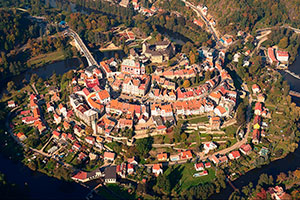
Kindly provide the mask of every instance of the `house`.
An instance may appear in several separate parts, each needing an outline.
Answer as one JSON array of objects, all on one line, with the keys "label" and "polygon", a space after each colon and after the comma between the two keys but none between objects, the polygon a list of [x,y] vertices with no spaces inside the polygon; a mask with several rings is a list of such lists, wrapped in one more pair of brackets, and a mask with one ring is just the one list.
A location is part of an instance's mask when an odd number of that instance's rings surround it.
[{"label": "house", "polygon": [[260,130],[258,129],[254,129],[252,135],[252,141],[254,144],[258,144],[260,139]]},{"label": "house", "polygon": [[204,144],[203,145],[205,155],[206,154],[210,151],[216,149],[217,147],[217,145],[213,142],[209,142]]},{"label": "house", "polygon": [[196,25],[201,27],[202,29],[204,25],[199,19],[198,21],[195,17],[193,23],[196,24]]},{"label": "house", "polygon": [[152,173],[153,173],[157,176],[159,176],[159,174],[163,174],[162,164],[161,163],[159,164],[153,164],[152,169]]},{"label": "house", "polygon": [[228,157],[230,158],[228,159],[235,160],[237,159],[240,158],[240,154],[239,151],[235,150],[237,151],[231,151],[233,152],[229,153]]},{"label": "house", "polygon": [[88,156],[83,152],[80,152],[77,158],[78,160],[82,162],[82,161],[86,160]]},{"label": "house", "polygon": [[53,105],[49,102],[47,102],[47,112],[54,112],[55,109]]},{"label": "house", "polygon": [[69,122],[65,121],[64,120],[63,125],[65,130],[68,130],[70,127],[71,126]]},{"label": "house", "polygon": [[262,103],[258,102],[256,102],[254,112],[255,115],[259,115],[260,116],[261,115],[263,110],[262,109]]},{"label": "house", "polygon": [[55,113],[54,116],[55,123],[57,124],[61,123],[61,119],[62,120],[60,116]]},{"label": "house", "polygon": [[127,167],[127,173],[129,174],[133,174],[134,172],[134,165],[132,164],[128,164]]},{"label": "house", "polygon": [[192,157],[192,152],[189,150],[185,151],[184,151],[180,153],[181,159],[183,160],[187,159],[191,159]]},{"label": "house", "polygon": [[209,162],[205,162],[205,168],[211,168],[211,163]]},{"label": "house", "polygon": [[13,108],[17,106],[16,105],[14,101],[12,100],[10,101],[8,101],[8,106],[9,108]]},{"label": "house", "polygon": [[203,163],[196,163],[195,162],[194,167],[196,171],[200,171],[204,170],[204,166]]},{"label": "house", "polygon": [[261,92],[260,88],[257,84],[253,84],[252,87],[252,92],[255,94],[257,94]]},{"label": "house", "polygon": [[217,159],[216,155],[213,155],[209,157],[209,161],[210,159],[217,167],[220,163],[220,162],[218,158]]},{"label": "house", "polygon": [[96,94],[99,99],[101,104],[106,104],[110,102],[110,95],[107,90],[101,90],[96,93],[98,94]]},{"label": "house", "polygon": [[228,159],[226,155],[222,155],[224,156],[221,156],[217,159],[219,159],[219,163],[222,164],[223,163],[227,163],[228,161]]},{"label": "house", "polygon": [[[121,165],[117,165],[116,170],[117,174],[123,178],[127,177],[126,176],[126,173],[128,173],[127,170],[127,164],[125,163],[121,163]],[[131,169],[130,171],[132,171]]]},{"label": "house", "polygon": [[130,59],[125,59],[121,64],[121,72],[135,75],[141,75],[145,74],[145,66],[142,64],[141,66],[140,63]]},{"label": "house", "polygon": [[174,155],[170,155],[170,161],[174,161],[173,162],[181,160],[180,159],[180,154],[176,154]]},{"label": "house", "polygon": [[23,132],[19,132],[17,135],[18,139],[23,142],[23,141],[27,139],[27,138]]},{"label": "house", "polygon": [[133,158],[128,158],[127,161],[129,164],[138,165],[138,163],[135,159],[135,157],[131,157]]},{"label": "house", "polygon": [[290,197],[286,196],[286,193],[285,193],[283,188],[280,186],[276,186],[274,187],[269,187],[267,192],[271,195],[271,199],[280,200],[291,199]]},{"label": "house", "polygon": [[61,104],[59,104],[59,109],[62,115],[65,117],[67,116],[67,111],[66,107],[65,107]]},{"label": "house", "polygon": [[117,181],[116,170],[116,166],[110,166],[104,169],[106,170],[104,171],[105,175],[104,180],[105,178],[105,183],[116,183]]},{"label": "house", "polygon": [[74,127],[74,129],[73,129],[75,134],[79,137],[81,137],[84,132],[84,130],[76,124]]},{"label": "house", "polygon": [[157,157],[158,161],[168,161],[168,154],[166,153],[161,153],[157,155]]},{"label": "house", "polygon": [[285,51],[277,50],[276,53],[276,57],[278,61],[283,62],[288,62],[289,59],[289,55],[287,51]]},{"label": "house", "polygon": [[209,119],[210,125],[211,130],[219,130],[221,125],[221,121],[220,117],[212,117]]},{"label": "house", "polygon": [[238,149],[245,155],[248,155],[250,153],[252,149],[250,144],[245,144],[241,145],[242,146]]},{"label": "house", "polygon": [[228,115],[228,112],[227,111],[223,106],[219,105],[214,109],[214,112],[217,116],[222,117],[224,117]]},{"label": "house", "polygon": [[269,47],[267,53],[269,60],[269,61],[272,65],[274,63],[277,64],[278,62],[278,61],[275,56],[274,49],[274,48]]},{"label": "house", "polygon": [[115,155],[115,153],[111,152],[104,152],[104,160],[113,161],[114,161]]},{"label": "house", "polygon": [[58,131],[54,130],[52,133],[54,138],[57,139],[61,138],[60,137],[60,133]]},{"label": "house", "polygon": [[95,138],[91,136],[87,136],[85,139],[86,142],[91,145],[94,145],[95,141]]},{"label": "house", "polygon": [[83,183],[91,180],[96,179],[102,176],[102,174],[100,170],[98,169],[95,170],[91,172],[88,172],[80,171],[71,177],[74,181],[79,182],[83,182]]},{"label": "house", "polygon": [[75,151],[79,151],[81,148],[81,144],[80,146],[77,142],[72,145],[72,149]]}]

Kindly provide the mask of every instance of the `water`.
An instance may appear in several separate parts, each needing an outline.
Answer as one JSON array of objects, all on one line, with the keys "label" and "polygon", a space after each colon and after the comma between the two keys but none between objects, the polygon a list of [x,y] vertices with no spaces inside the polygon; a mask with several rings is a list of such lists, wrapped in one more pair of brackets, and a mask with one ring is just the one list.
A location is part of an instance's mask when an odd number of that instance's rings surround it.
[{"label": "water", "polygon": [[[41,173],[32,171],[21,163],[10,160],[7,158],[0,155],[0,171],[5,174],[7,180],[18,185],[18,186],[25,191],[26,195],[29,195],[29,199],[84,199],[87,194],[90,193],[88,189],[74,182],[68,182],[64,181],[45,175]],[[14,199],[23,199],[24,194],[14,194]],[[25,183],[27,184],[25,187]]]},{"label": "water", "polygon": [[27,71],[19,75],[15,76],[10,80],[12,80],[16,83],[17,83],[25,79],[28,81],[29,81],[32,75],[32,74],[36,74],[40,77],[44,79],[48,79],[49,78],[53,75],[54,71],[57,75],[61,75],[69,71],[69,70],[76,69],[80,66],[81,63],[79,59],[75,58],[74,58],[66,60],[55,62],[51,64],[46,65],[38,68],[32,69],[27,70]]},{"label": "water", "polygon": [[[299,161],[300,157],[300,146],[295,152],[290,154],[284,158],[270,163],[270,164],[266,165],[261,168],[257,168],[248,172],[233,182],[233,185],[238,189],[242,189],[243,186],[248,185],[251,181],[255,186],[258,181],[261,174],[265,173],[269,175],[272,175],[275,180],[277,176],[280,172],[288,173],[288,171],[293,171],[300,167]],[[300,81],[284,71],[280,71],[284,79],[289,83],[291,90],[295,91],[300,92]],[[234,191],[231,186],[227,184],[227,187],[218,194],[215,194],[209,198],[211,199],[228,199],[232,192]],[[296,74],[300,74],[300,53],[295,62],[289,67],[289,70],[296,73]],[[293,97],[292,99],[299,107],[300,103],[300,98]]]}]

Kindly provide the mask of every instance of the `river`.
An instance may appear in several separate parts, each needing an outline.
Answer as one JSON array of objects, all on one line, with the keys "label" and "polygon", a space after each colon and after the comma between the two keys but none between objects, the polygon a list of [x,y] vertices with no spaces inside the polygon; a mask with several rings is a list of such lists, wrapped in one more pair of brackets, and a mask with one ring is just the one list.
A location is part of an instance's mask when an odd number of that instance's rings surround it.
[{"label": "river", "polygon": [[[5,174],[7,180],[18,185],[22,190],[26,191],[26,195],[28,195],[30,199],[84,199],[89,192],[89,190],[81,185],[74,182],[68,182],[57,179],[38,172],[31,171],[30,169],[19,162],[13,161],[4,156],[0,155],[0,171]],[[23,193],[18,194],[14,193],[12,199],[23,199],[24,195]]]},{"label": "river", "polygon": [[[262,168],[257,168],[248,172],[244,175],[238,178],[237,180],[233,181],[233,185],[238,189],[240,189],[244,186],[249,184],[251,181],[255,186],[258,181],[261,174],[264,173],[271,175],[275,178],[281,172],[288,173],[288,171],[293,171],[300,167],[300,162],[299,164],[300,156],[300,146],[295,152],[291,153],[283,159],[277,160],[267,165],[260,167]],[[289,74],[285,72],[281,71],[284,79],[289,83],[291,90],[295,91],[300,92],[300,81]],[[231,194],[234,190],[228,183],[227,187],[218,194],[215,194],[209,198],[211,199],[228,199]],[[295,61],[289,68],[289,70],[297,74],[300,74],[300,53]],[[300,98],[293,97],[292,100],[300,107]]]}]

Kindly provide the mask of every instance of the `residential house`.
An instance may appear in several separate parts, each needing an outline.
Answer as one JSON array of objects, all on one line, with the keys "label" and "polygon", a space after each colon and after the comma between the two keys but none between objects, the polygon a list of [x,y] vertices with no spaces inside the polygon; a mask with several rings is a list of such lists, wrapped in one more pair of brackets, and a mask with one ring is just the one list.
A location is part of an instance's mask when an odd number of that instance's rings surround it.
[{"label": "residential house", "polygon": [[159,176],[159,174],[163,174],[162,164],[161,163],[159,164],[153,164],[152,169],[152,173],[153,173],[157,176]]},{"label": "residential house", "polygon": [[91,136],[87,136],[85,139],[85,140],[88,144],[93,145],[95,144],[95,138]]},{"label": "residential house", "polygon": [[188,159],[192,159],[192,152],[189,150],[185,151],[184,151],[180,153],[181,159],[184,160]]},{"label": "residential house", "polygon": [[23,141],[27,139],[27,138],[23,132],[19,132],[17,135],[18,139],[23,142]]},{"label": "residential house", "polygon": [[240,154],[239,151],[235,150],[237,151],[231,151],[233,152],[229,153],[228,157],[230,158],[228,159],[235,160],[237,159],[240,158]]},{"label": "residential house", "polygon": [[54,112],[55,109],[53,105],[51,104],[53,103],[47,102],[47,112]]},{"label": "residential house", "polygon": [[62,120],[60,116],[55,113],[54,116],[55,123],[57,124],[61,123],[61,119]]},{"label": "residential house", "polygon": [[203,163],[196,163],[195,162],[194,167],[196,171],[200,171],[204,170],[204,166]]},{"label": "residential house", "polygon": [[220,117],[212,117],[209,119],[210,125],[211,130],[220,130],[221,122],[221,121]]},{"label": "residential house", "polygon": [[110,161],[114,161],[115,157],[115,153],[111,152],[104,152],[104,160]]},{"label": "residential house", "polygon": [[289,53],[286,51],[277,50],[276,53],[276,57],[278,61],[282,62],[286,62],[287,63],[289,59]]},{"label": "residential house", "polygon": [[255,115],[259,115],[260,116],[261,115],[263,110],[262,107],[262,103],[258,102],[256,102],[254,112]]},{"label": "residential house", "polygon": [[216,149],[217,147],[217,145],[213,142],[209,142],[204,144],[203,145],[205,155],[206,154],[210,151]]},{"label": "residential house", "polygon": [[168,154],[166,153],[161,153],[157,155],[157,157],[158,161],[162,162],[163,161],[168,161]]},{"label": "residential house", "polygon": [[59,104],[59,109],[61,114],[65,117],[67,116],[67,111],[66,107],[65,107],[61,104]]},{"label": "residential house", "polygon": [[134,172],[134,165],[132,164],[128,164],[127,167],[127,173],[129,174],[133,174]]},{"label": "residential house", "polygon": [[58,131],[54,130],[52,133],[54,138],[57,139],[61,138],[60,137],[60,133]]},{"label": "residential house", "polygon": [[229,114],[226,109],[222,106],[220,105],[219,105],[214,109],[214,113],[218,116],[220,117],[224,117],[228,115]]},{"label": "residential house", "polygon": [[245,144],[241,145],[242,146],[238,149],[245,155],[249,155],[250,151],[251,153],[252,148],[250,144]]},{"label": "residential house", "polygon": [[253,84],[252,87],[252,92],[255,94],[257,94],[261,92],[260,88],[257,84]]},{"label": "residential house", "polygon": [[95,170],[91,172],[88,172],[80,171],[71,177],[74,181],[78,182],[82,182],[84,183],[98,178],[102,176],[102,174],[100,170],[98,169]]},{"label": "residential house", "polygon": [[116,183],[117,181],[116,166],[110,166],[104,169],[106,170],[104,171],[105,175],[105,183]]},{"label": "residential house", "polygon": [[145,66],[142,64],[141,66],[140,63],[130,59],[125,59],[121,64],[121,72],[123,73],[127,73],[135,75],[141,75],[145,74]]},{"label": "residential house", "polygon": [[258,129],[254,129],[252,135],[252,141],[254,144],[258,144],[260,139],[260,130]]},{"label": "residential house", "polygon": [[14,101],[12,100],[10,101],[8,101],[8,106],[9,108],[13,108],[17,106],[16,105]]}]

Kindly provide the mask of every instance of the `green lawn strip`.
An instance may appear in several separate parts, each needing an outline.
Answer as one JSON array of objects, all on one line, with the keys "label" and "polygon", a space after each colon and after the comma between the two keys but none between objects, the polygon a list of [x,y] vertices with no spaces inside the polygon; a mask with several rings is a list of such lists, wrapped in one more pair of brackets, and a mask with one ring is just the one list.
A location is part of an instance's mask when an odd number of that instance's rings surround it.
[{"label": "green lawn strip", "polygon": [[44,65],[53,61],[56,61],[65,59],[65,57],[62,50],[57,50],[57,51],[45,54],[40,55],[33,58],[28,61],[29,64],[34,66],[37,67]]},{"label": "green lawn strip", "polygon": [[183,191],[193,186],[194,186],[208,182],[209,182],[215,178],[215,172],[213,168],[205,169],[209,172],[207,176],[197,177],[193,177],[193,173],[194,174],[198,172],[194,169],[194,163],[186,163],[184,164],[178,165],[173,168],[173,170],[170,168],[167,169],[165,173],[170,179],[171,185],[173,189],[177,184],[181,184],[181,186],[175,188],[179,188],[177,192]]}]

